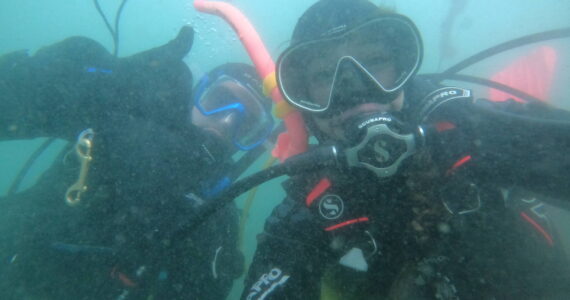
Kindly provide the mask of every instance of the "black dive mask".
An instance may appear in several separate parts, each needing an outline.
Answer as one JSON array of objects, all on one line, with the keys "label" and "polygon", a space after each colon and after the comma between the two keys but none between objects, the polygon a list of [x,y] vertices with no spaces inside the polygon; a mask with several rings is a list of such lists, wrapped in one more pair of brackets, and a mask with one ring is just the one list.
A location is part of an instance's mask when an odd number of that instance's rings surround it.
[{"label": "black dive mask", "polygon": [[389,96],[375,101],[381,103],[390,103],[406,83],[417,71],[421,63],[423,48],[419,32],[411,20],[406,17],[395,14],[385,14],[365,22],[355,27],[339,26],[315,39],[297,43],[286,50],[280,57],[277,63],[276,77],[281,91],[288,102],[299,109],[313,113],[323,113],[339,104],[334,102],[342,101],[344,97],[337,97],[338,91],[345,88],[343,83],[351,74],[359,73],[356,77],[366,77],[366,88],[379,91]]},{"label": "black dive mask", "polygon": [[365,168],[373,172],[381,179],[386,179],[392,176],[397,172],[404,160],[415,153],[416,149],[423,141],[423,130],[419,127],[410,126],[402,122],[392,115],[388,113],[373,113],[375,114],[360,115],[353,118],[347,122],[348,126],[346,134],[349,140],[344,152],[349,166]]}]

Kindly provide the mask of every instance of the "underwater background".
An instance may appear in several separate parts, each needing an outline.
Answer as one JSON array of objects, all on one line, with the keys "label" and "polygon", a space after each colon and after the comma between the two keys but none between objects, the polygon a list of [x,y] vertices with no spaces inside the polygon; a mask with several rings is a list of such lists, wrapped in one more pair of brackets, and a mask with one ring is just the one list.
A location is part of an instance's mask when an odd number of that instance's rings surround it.
[{"label": "underwater background", "polygon": [[[424,62],[420,73],[436,73],[473,54],[500,43],[525,35],[570,26],[570,0],[505,0],[501,1],[483,0],[460,1],[454,0],[387,0],[372,2],[393,8],[415,21],[423,37],[425,49]],[[193,8],[192,1],[174,0],[139,0],[127,2],[123,12],[120,25],[120,58],[161,45],[175,37],[181,26],[188,24],[194,26],[195,38],[193,49],[185,59],[196,79],[214,67],[227,62],[250,62],[249,57],[229,25],[219,17],[199,13]],[[85,0],[1,0],[0,5],[0,55],[27,48],[32,55],[39,48],[58,42],[70,36],[82,35],[94,39],[112,51],[113,41],[91,1]],[[230,2],[241,10],[255,26],[274,60],[286,48],[297,18],[315,1],[299,0],[235,0]],[[279,179],[263,184],[259,189],[246,226],[243,249],[247,262],[251,260],[256,244],[255,236],[262,230],[265,219],[283,197]],[[30,156],[45,139],[0,142],[0,195],[5,194]],[[559,50],[558,62],[551,93],[551,103],[570,110],[570,88],[568,84],[570,77],[570,41],[566,40],[548,42]],[[530,49],[532,45],[512,50],[483,61],[467,70],[467,74],[474,74],[485,78],[500,70],[512,60]],[[65,145],[66,141],[57,141],[41,154],[29,169],[19,187],[19,191],[30,187]],[[563,232],[562,236],[570,237],[570,219],[563,210],[553,209],[552,216]],[[112,20],[120,0],[99,0],[101,7]],[[242,288],[241,279],[236,281],[230,299],[237,299]],[[268,157],[267,152],[250,168],[250,172],[260,169],[262,164]],[[477,95],[485,96],[486,90],[474,86]],[[243,206],[244,196],[236,200],[239,207]]]}]

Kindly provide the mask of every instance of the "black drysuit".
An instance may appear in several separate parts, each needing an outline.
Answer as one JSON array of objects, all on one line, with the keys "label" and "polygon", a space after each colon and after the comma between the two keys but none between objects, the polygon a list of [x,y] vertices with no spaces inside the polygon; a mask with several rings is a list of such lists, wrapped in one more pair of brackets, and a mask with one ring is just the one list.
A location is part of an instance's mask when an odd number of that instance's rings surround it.
[{"label": "black drysuit", "polygon": [[283,185],[288,195],[266,221],[264,232],[258,238],[258,247],[246,281],[242,299],[319,299],[322,288],[324,295],[334,293],[334,299],[562,299],[570,295],[570,268],[555,229],[551,225],[544,202],[551,198],[564,199],[569,196],[570,159],[565,152],[570,145],[569,123],[570,114],[538,103],[523,104],[510,101],[499,103],[473,99],[467,90],[437,86],[417,77],[406,89],[406,105],[399,116],[409,124],[422,125],[426,133],[425,144],[404,164],[393,178],[382,181],[365,169],[340,170],[332,168],[293,177]]},{"label": "black drysuit", "polygon": [[151,296],[155,299],[225,299],[234,280],[243,270],[243,258],[237,247],[238,211],[230,204],[204,223],[190,230],[185,227],[199,211],[201,204],[224,177],[229,169],[229,156],[218,141],[189,123],[189,104],[192,94],[192,75],[183,59],[192,46],[193,32],[190,27],[184,27],[177,38],[163,46],[125,58],[116,59],[95,41],[81,37],[74,37],[41,49],[31,57],[24,52],[17,52],[0,57],[0,140],[29,139],[39,137],[54,137],[74,142],[81,131],[91,128],[94,132],[91,164],[87,176],[87,188],[78,206],[70,207],[65,202],[65,191],[78,179],[79,167],[71,146],[67,155],[62,155],[32,188],[0,199],[1,213],[0,255],[3,263],[0,269],[0,299],[146,299]]}]

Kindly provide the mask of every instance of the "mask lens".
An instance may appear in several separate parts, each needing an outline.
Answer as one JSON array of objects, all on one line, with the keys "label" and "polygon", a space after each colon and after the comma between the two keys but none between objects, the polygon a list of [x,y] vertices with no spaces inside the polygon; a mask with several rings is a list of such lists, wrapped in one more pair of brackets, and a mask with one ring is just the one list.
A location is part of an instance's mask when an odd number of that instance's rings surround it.
[{"label": "mask lens", "polygon": [[232,133],[232,142],[239,148],[243,150],[248,150],[253,148],[262,143],[269,135],[273,127],[273,120],[270,114],[268,106],[266,107],[262,101],[270,101],[259,94],[251,88],[245,86],[232,78],[225,76],[221,76],[195,99],[195,104],[202,114],[209,117],[225,123],[224,127]]},{"label": "mask lens", "polygon": [[234,84],[229,81],[222,81],[220,80],[208,88],[198,100],[196,104],[205,114],[213,114],[217,113],[221,109],[225,108],[228,106],[237,102],[238,98],[232,90],[231,87]]},{"label": "mask lens", "polygon": [[324,111],[328,106],[329,97],[336,66],[336,55],[328,50],[335,40],[321,40],[319,41],[302,44],[285,53],[281,58],[278,64],[279,83],[286,98],[290,99],[293,104],[312,111]]},{"label": "mask lens", "polygon": [[281,89],[286,98],[293,104],[303,109],[314,112],[321,112],[327,110],[331,104],[331,95],[342,68],[338,68],[346,58],[353,60],[362,74],[369,77],[383,92],[390,93],[398,91],[417,70],[421,60],[421,42],[416,29],[412,23],[404,17],[398,16],[387,16],[372,20],[346,32],[339,36],[308,42],[292,47],[283,54],[278,64],[278,80]]},{"label": "mask lens", "polygon": [[347,39],[352,46],[352,57],[361,64],[364,69],[373,77],[384,92],[391,92],[400,89],[402,86],[417,69],[419,67],[421,50],[421,43],[417,34],[411,24],[399,18],[387,18],[374,20],[355,29],[347,33]]},{"label": "mask lens", "polygon": [[234,142],[241,150],[248,150],[255,147],[267,139],[273,128],[273,120],[270,113],[266,109],[259,101],[271,101],[266,99],[260,99],[256,101],[250,101],[247,103],[242,102],[245,108],[242,114],[243,119],[236,125]]}]

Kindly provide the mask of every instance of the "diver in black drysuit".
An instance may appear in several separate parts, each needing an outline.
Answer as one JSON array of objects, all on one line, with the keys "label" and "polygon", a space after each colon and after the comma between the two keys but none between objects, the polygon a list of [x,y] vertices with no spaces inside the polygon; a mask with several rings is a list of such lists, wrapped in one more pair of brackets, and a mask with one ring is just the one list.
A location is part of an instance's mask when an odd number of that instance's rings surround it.
[{"label": "diver in black drysuit", "polygon": [[[568,292],[569,266],[556,232],[543,210],[548,197],[558,198],[568,194],[568,186],[564,182],[570,175],[569,160],[565,153],[570,141],[566,129],[525,122],[512,122],[491,114],[481,114],[470,108],[459,107],[451,114],[464,122],[478,122],[477,131],[467,134],[457,129],[439,134],[438,142],[422,150],[438,154],[429,166],[421,166],[423,161],[414,161],[417,169],[410,167],[386,183],[362,170],[342,171],[332,168],[312,174],[293,177],[282,185],[288,196],[273,212],[267,221],[245,284],[244,299],[256,299],[278,282],[284,281],[264,299],[319,299],[321,277],[333,278],[329,284],[341,290],[343,295],[357,295],[353,299],[365,299],[388,295],[405,299],[434,299],[438,290],[451,288],[439,283],[449,279],[459,292],[443,299],[491,299],[535,299],[552,291],[561,295]],[[340,260],[354,248],[361,249],[367,265],[366,272],[354,267],[338,265]],[[342,215],[331,219],[325,215],[327,199],[342,199]],[[331,186],[316,196],[308,206],[308,201],[325,177]],[[446,175],[453,164],[469,154],[472,160]],[[367,221],[332,229],[336,225],[362,218]],[[480,208],[472,192],[471,188],[476,189],[481,198]],[[416,286],[414,280],[421,276],[426,283]],[[406,90],[409,96],[416,87],[412,82]],[[414,91],[424,95],[435,89]],[[522,212],[533,220],[529,222],[521,217]],[[531,224],[534,220],[546,234]],[[512,103],[514,108],[521,108],[519,103]],[[457,206],[447,210],[445,206]]]},{"label": "diver in black drysuit", "polygon": [[[385,85],[393,77],[372,75],[375,67],[360,50],[327,51],[359,40],[358,32],[373,32],[381,36],[378,49],[387,41],[397,43],[389,38],[393,32],[404,45],[407,35],[419,35],[409,19],[377,8],[366,1],[329,0],[318,2],[301,17],[293,35],[291,47],[280,56],[277,73],[280,87],[289,103],[301,109],[310,128],[321,146],[333,144],[350,150],[357,145],[366,145],[358,151],[359,164],[348,168],[333,166],[293,177],[283,184],[287,196],[266,221],[264,232],[258,238],[258,248],[246,279],[242,299],[564,299],[570,294],[570,264],[544,205],[550,199],[567,199],[569,194],[570,160],[566,152],[570,144],[570,113],[539,103],[518,103],[512,100],[496,103],[483,99],[474,100],[469,90],[437,85],[420,76],[414,77],[420,62],[404,70],[412,75],[391,91]],[[311,73],[311,59],[320,59],[333,56],[331,74],[323,63],[313,64],[326,71],[317,71],[313,81],[302,77]],[[337,118],[345,138],[338,138],[337,131],[326,129],[322,122],[330,118]],[[321,82],[334,82],[325,93],[307,91],[322,88]],[[415,46],[421,56],[421,47],[411,36],[409,46]],[[396,66],[406,57],[395,55]],[[318,48],[319,55],[311,56],[312,48]],[[411,155],[398,162],[411,149],[415,149]],[[415,146],[406,143],[414,135]],[[376,142],[371,145],[364,142],[369,137]],[[328,102],[319,95],[331,95]],[[342,119],[346,111],[353,114]],[[336,81],[321,80],[328,76]],[[391,109],[403,101],[399,109]],[[374,136],[374,129],[383,134]],[[365,40],[374,36],[363,34]]]},{"label": "diver in black drysuit", "polygon": [[0,198],[1,223],[0,254],[0,299],[185,299],[225,299],[235,279],[243,272],[243,256],[237,248],[237,227],[239,216],[235,206],[230,204],[186,235],[173,240],[171,236],[198,213],[199,202],[211,200],[203,194],[214,195],[212,190],[230,170],[231,157],[226,144],[213,135],[191,124],[189,102],[192,97],[192,73],[182,60],[192,47],[193,29],[184,26],[176,39],[162,46],[125,58],[115,58],[96,42],[84,37],[73,37],[40,50],[30,58],[24,51],[0,56],[0,140],[30,139],[40,137],[55,137],[73,142],[84,129],[91,128],[94,133],[92,141],[92,158],[87,177],[87,189],[81,196],[81,201],[73,207],[66,204],[65,191],[78,179],[79,167],[71,145],[53,164],[31,189]]}]

